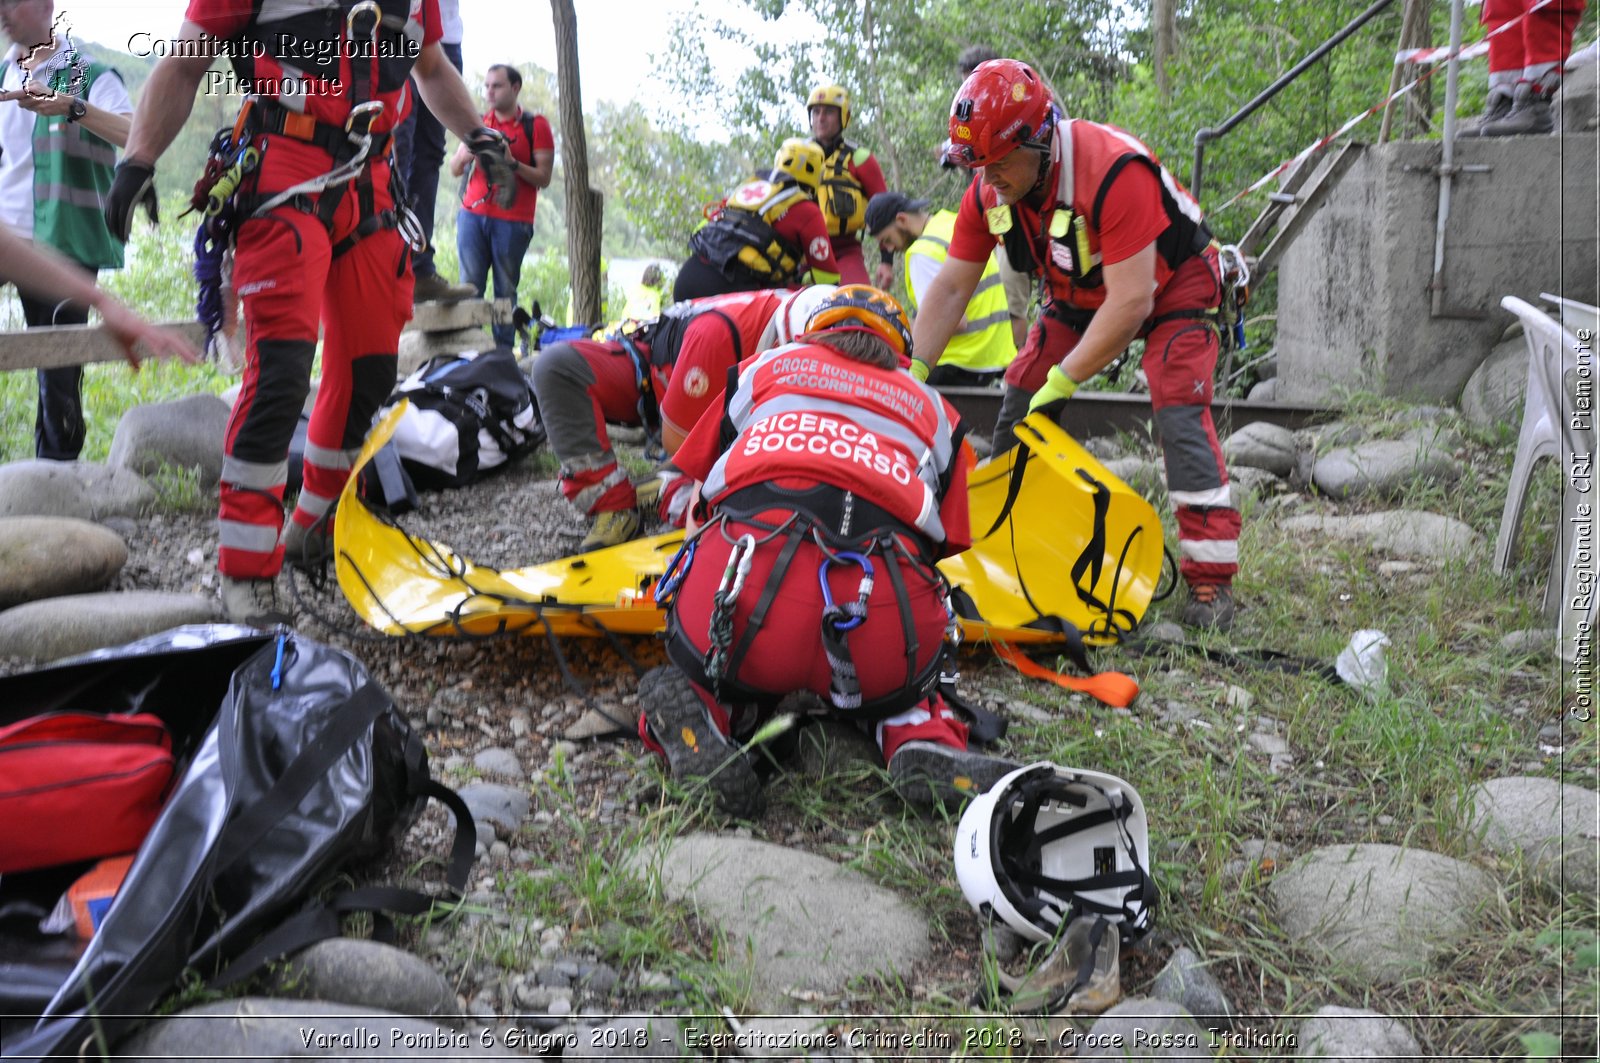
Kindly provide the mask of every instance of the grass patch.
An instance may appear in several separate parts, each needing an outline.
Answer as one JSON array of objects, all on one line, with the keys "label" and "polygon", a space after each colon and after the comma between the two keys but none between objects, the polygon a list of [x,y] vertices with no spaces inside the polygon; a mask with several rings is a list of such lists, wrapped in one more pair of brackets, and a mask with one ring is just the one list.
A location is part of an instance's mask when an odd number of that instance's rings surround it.
[{"label": "grass patch", "polygon": [[[234,384],[234,379],[209,364],[191,366],[165,360],[148,362],[136,373],[123,363],[102,363],[85,366],[82,388],[86,435],[81,461],[104,462],[108,457],[114,433],[123,413],[134,406],[173,400],[197,393],[219,394]],[[0,372],[0,463],[33,458],[33,428],[37,399],[36,377],[33,371]]]}]

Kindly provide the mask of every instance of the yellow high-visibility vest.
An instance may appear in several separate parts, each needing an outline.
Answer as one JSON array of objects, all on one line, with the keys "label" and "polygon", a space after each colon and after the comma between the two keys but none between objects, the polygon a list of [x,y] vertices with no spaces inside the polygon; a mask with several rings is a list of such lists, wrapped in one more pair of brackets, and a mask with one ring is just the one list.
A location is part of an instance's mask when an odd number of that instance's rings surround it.
[{"label": "yellow high-visibility vest", "polygon": [[[987,259],[978,285],[966,308],[963,322],[947,345],[939,363],[979,372],[1002,370],[1011,363],[1017,352],[1012,333],[1006,295],[995,259],[991,256]],[[930,216],[922,234],[906,251],[906,283],[913,313],[920,299],[915,280],[915,259],[919,257],[932,261],[935,271],[945,262],[957,215],[954,211],[944,210]]]}]

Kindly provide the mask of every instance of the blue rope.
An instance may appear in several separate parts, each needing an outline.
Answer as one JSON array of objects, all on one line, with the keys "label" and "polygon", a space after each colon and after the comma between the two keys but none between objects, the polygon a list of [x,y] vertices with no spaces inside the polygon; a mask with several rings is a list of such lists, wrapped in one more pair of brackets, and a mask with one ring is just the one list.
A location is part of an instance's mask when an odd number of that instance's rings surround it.
[{"label": "blue rope", "polygon": [[224,315],[222,293],[222,260],[229,241],[223,235],[216,239],[210,231],[211,219],[203,219],[197,229],[194,244],[194,275],[197,285],[196,316],[206,330],[203,347],[209,349],[213,338],[222,328]]}]

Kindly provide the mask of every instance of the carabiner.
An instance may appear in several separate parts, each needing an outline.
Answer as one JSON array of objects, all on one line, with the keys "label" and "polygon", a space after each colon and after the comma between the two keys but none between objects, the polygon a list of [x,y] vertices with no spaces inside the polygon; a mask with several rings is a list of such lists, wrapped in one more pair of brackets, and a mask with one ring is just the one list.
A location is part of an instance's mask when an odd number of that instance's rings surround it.
[{"label": "carabiner", "polygon": [[[860,626],[865,620],[867,604],[874,586],[874,569],[869,556],[854,552],[842,551],[832,556],[825,557],[819,565],[818,578],[823,597],[825,619],[831,614],[842,613],[847,617],[844,621],[832,622],[836,631],[848,631]],[[827,576],[830,564],[847,562],[855,562],[864,572],[858,585],[857,598],[852,608],[841,609],[834,602]]]},{"label": "carabiner", "polygon": [[[344,130],[346,134],[355,137],[367,136],[372,121],[384,110],[385,104],[380,100],[370,100],[352,107],[344,123]],[[360,132],[354,132],[358,119],[362,120]]]},{"label": "carabiner", "polygon": [[664,572],[659,578],[653,590],[653,597],[657,604],[666,605],[678,590],[691,565],[699,542],[698,537],[685,541],[669,561]]},{"label": "carabiner", "polygon": [[1234,284],[1236,288],[1247,288],[1251,278],[1249,268],[1243,254],[1237,245],[1220,245],[1218,252],[1218,262],[1224,279],[1232,272],[1236,274]]},{"label": "carabiner", "polygon": [[[363,36],[367,40],[375,40],[382,17],[381,7],[373,0],[363,0],[353,6],[347,15],[346,24],[346,39],[352,42]],[[371,27],[363,32],[356,29],[357,18],[371,17]]]},{"label": "carabiner", "polygon": [[735,541],[716,593],[721,600],[730,603],[737,600],[752,566],[756,543],[753,534],[746,533]]}]

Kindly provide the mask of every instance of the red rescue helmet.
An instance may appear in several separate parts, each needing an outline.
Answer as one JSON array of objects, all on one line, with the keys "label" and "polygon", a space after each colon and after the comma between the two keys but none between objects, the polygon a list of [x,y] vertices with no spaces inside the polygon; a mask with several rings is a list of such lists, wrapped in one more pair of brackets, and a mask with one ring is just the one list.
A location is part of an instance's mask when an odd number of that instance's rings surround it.
[{"label": "red rescue helmet", "polygon": [[947,160],[972,169],[994,163],[1020,146],[1047,146],[1052,122],[1058,117],[1050,90],[1031,67],[1017,60],[997,59],[980,64],[959,88],[952,102],[949,123],[949,143],[944,151]]},{"label": "red rescue helmet", "polygon": [[808,333],[835,328],[864,329],[884,340],[897,354],[909,357],[911,352],[911,334],[903,308],[890,294],[867,284],[852,284],[839,287],[814,310],[805,327]]}]

